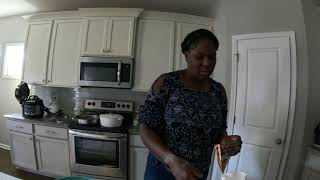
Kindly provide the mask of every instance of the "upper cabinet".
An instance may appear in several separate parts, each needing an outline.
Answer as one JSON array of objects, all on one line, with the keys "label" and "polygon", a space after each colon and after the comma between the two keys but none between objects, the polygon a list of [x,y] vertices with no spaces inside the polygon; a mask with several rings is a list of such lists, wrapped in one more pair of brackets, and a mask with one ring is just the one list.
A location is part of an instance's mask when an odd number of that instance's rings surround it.
[{"label": "upper cabinet", "polygon": [[175,70],[179,70],[186,69],[187,67],[187,63],[183,54],[181,50],[181,44],[184,39],[189,33],[198,29],[206,29],[211,31],[213,30],[211,25],[199,24],[191,23],[177,22],[176,27],[176,45],[175,45],[177,52],[176,50],[175,65]]},{"label": "upper cabinet", "polygon": [[23,80],[29,83],[42,84],[46,84],[47,80],[46,75],[47,67],[47,63],[49,51],[49,44],[51,35],[52,25],[52,21],[40,21],[36,22],[31,22],[29,25],[27,34],[26,45],[26,50],[24,63]]},{"label": "upper cabinet", "polygon": [[61,13],[51,13],[34,15],[28,18],[29,22],[29,26],[27,35],[25,59],[24,63],[23,80],[29,83],[52,86],[67,87],[78,87],[79,65],[79,60],[82,35],[82,20],[78,12],[63,12]]},{"label": "upper cabinet", "polygon": [[135,21],[133,17],[94,17],[88,18],[84,19],[85,29],[83,34],[82,55],[87,55],[110,56],[126,56],[130,57],[132,56],[134,28]]},{"label": "upper cabinet", "polygon": [[171,13],[144,11],[144,13],[139,17],[138,24],[137,45],[135,59],[135,82],[133,90],[136,91],[148,91],[153,83],[159,75],[172,71],[177,70],[185,69],[187,66],[184,56],[181,51],[181,43],[186,36],[186,35],[195,30],[200,28],[212,31],[213,27],[213,19],[209,18],[188,15]]},{"label": "upper cabinet", "polygon": [[57,86],[74,87],[78,86],[79,68],[79,61],[81,41],[82,29],[82,19],[67,19],[65,20],[54,20],[53,31],[50,46],[49,60],[48,67],[48,77],[47,84],[51,86]]},{"label": "upper cabinet", "polygon": [[142,11],[142,9],[108,8],[88,8],[84,9],[80,9],[80,13],[84,18],[84,28],[82,48],[81,55],[86,56],[90,55],[97,56],[112,56],[133,57],[134,40],[135,30],[136,28],[135,23],[136,19]]}]

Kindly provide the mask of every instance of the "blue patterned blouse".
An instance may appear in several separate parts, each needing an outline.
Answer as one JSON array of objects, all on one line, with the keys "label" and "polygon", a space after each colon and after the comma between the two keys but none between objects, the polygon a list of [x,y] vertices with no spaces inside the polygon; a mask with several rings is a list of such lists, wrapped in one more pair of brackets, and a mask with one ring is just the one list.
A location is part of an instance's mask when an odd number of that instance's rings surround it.
[{"label": "blue patterned blouse", "polygon": [[226,130],[227,103],[227,99],[223,85],[211,79],[210,80],[210,92],[205,92],[197,91],[185,87],[179,76],[179,71],[175,71],[167,74],[160,91],[150,90],[145,101],[144,107],[139,114],[139,122],[147,126],[155,131],[160,136],[171,152],[184,159],[189,161],[193,165],[203,172],[208,171],[211,160],[211,154],[213,150],[213,146],[216,142],[219,135]]}]

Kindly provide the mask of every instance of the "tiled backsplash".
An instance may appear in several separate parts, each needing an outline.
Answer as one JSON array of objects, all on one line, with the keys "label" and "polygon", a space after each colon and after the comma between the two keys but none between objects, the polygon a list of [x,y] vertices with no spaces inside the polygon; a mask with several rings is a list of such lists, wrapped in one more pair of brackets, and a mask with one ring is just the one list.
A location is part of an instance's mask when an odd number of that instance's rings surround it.
[{"label": "tiled backsplash", "polygon": [[31,85],[30,88],[30,95],[36,95],[40,97],[44,101],[44,105],[48,107],[52,101],[53,97],[57,97],[57,103],[60,109],[67,113],[74,113],[74,109],[77,101],[79,102],[79,107],[83,109],[85,99],[91,98],[94,99],[115,100],[124,101],[133,101],[136,107],[139,105],[143,104],[146,94],[145,92],[134,92],[129,89],[123,89],[101,88],[70,88],[50,87]]}]

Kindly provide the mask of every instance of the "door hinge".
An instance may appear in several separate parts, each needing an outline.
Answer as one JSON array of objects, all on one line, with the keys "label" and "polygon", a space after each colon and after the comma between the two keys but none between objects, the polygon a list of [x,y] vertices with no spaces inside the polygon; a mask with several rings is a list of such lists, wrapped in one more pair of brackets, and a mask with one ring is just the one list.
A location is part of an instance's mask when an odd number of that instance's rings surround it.
[{"label": "door hinge", "polygon": [[234,125],[236,121],[236,116],[234,116],[233,123]]}]

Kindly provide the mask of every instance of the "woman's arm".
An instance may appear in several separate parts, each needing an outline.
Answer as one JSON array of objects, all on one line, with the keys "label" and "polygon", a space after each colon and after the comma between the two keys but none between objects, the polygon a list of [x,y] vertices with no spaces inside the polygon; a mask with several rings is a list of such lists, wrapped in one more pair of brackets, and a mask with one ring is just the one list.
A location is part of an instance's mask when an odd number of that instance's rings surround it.
[{"label": "woman's arm", "polygon": [[163,143],[159,135],[150,128],[145,125],[142,124],[140,127],[140,135],[142,140],[145,145],[152,153],[154,155],[161,161],[165,163],[166,157],[173,155],[174,155],[173,153],[168,150],[168,149]]},{"label": "woman's arm", "polygon": [[178,157],[169,150],[168,149],[163,143],[159,135],[153,130],[145,125],[142,124],[140,127],[140,135],[144,144],[152,153],[154,155],[161,161],[166,165],[167,165],[172,173],[176,179],[177,180],[197,180],[197,179],[202,177],[203,175],[187,161]]}]

